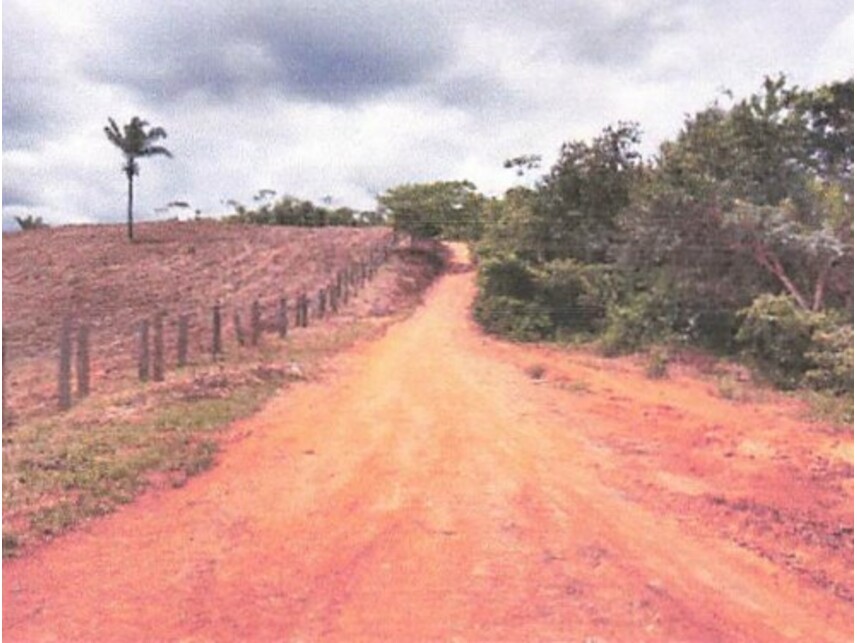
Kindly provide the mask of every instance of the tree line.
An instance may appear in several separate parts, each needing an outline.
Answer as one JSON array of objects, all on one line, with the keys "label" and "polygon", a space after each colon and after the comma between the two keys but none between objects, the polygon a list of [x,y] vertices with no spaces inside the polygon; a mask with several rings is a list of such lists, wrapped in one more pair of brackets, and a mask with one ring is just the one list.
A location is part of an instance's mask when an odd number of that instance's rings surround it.
[{"label": "tree line", "polygon": [[[516,186],[500,198],[485,198],[467,181],[399,186],[378,199],[397,228],[416,235],[466,239],[472,242],[478,259],[479,292],[473,314],[486,330],[521,340],[597,338],[606,353],[631,352],[653,344],[697,345],[721,354],[747,356],[776,383],[785,388],[807,385],[840,393],[853,391],[853,79],[808,89],[792,86],[782,77],[767,78],[758,92],[739,101],[727,96],[686,119],[675,139],[664,142],[652,158],[644,159],[639,151],[641,131],[637,123],[622,122],[606,127],[593,140],[564,142],[557,160],[532,188]],[[539,157],[526,154],[505,163],[520,174],[539,167]]]},{"label": "tree line", "polygon": [[226,222],[266,225],[280,225],[304,227],[347,226],[358,227],[384,225],[387,220],[377,211],[361,211],[346,207],[331,208],[329,204],[318,205],[309,200],[300,199],[287,195],[275,200],[276,191],[269,189],[260,190],[253,198],[257,207],[249,208],[235,201],[231,201],[227,203],[235,208],[235,213],[224,218]]}]

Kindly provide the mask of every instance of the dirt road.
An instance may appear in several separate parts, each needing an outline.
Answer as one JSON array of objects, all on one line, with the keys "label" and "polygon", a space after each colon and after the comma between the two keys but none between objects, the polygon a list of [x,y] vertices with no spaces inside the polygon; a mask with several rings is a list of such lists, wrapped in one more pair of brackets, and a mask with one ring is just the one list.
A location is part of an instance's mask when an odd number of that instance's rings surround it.
[{"label": "dirt road", "polygon": [[[452,271],[433,288],[424,307],[382,339],[338,357],[324,381],[297,386],[281,395],[256,417],[236,425],[217,466],[179,490],[150,493],[126,509],[3,567],[3,634],[6,641],[70,640],[509,641],[751,640],[846,641],[853,638],[853,444],[849,435],[800,420],[797,408],[781,399],[755,404],[722,399],[705,382],[678,374],[665,381],[647,380],[631,363],[502,344],[480,336],[467,317],[474,289],[473,272]],[[540,380],[525,372],[534,363],[546,369]]]}]

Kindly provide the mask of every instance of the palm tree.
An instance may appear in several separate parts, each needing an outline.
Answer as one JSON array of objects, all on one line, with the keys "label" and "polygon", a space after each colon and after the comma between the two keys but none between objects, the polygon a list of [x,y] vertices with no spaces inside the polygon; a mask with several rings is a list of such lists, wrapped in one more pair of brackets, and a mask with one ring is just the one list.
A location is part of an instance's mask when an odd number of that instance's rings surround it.
[{"label": "palm tree", "polygon": [[129,240],[133,240],[133,177],[139,174],[138,158],[159,155],[163,155],[172,158],[172,154],[164,147],[153,143],[168,136],[162,127],[154,127],[147,130],[150,124],[135,116],[130,123],[124,126],[121,131],[113,119],[109,118],[109,126],[104,128],[107,138],[123,152],[126,162],[121,169],[128,178],[128,234]]}]

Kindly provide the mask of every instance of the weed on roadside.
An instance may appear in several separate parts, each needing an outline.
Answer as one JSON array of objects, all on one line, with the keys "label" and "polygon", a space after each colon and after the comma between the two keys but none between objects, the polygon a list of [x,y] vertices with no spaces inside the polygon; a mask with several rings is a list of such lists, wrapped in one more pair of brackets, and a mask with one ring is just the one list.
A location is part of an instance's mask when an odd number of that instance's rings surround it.
[{"label": "weed on roadside", "polygon": [[847,395],[837,396],[829,393],[813,391],[806,391],[803,395],[810,407],[810,418],[816,421],[845,426],[851,428],[854,422],[854,400],[853,395]]},{"label": "weed on roadside", "polygon": [[668,366],[670,359],[668,351],[662,348],[653,348],[649,354],[646,366],[646,376],[651,379],[660,379],[668,377]]},{"label": "weed on roadside", "polygon": [[535,363],[530,365],[525,368],[525,372],[531,379],[538,380],[542,379],[546,373],[546,369],[544,365],[539,363]]},{"label": "weed on roadside", "polygon": [[591,392],[591,387],[586,381],[578,379],[570,380],[564,379],[556,381],[555,386],[561,390],[573,393],[587,393]]},{"label": "weed on roadside", "polygon": [[734,375],[728,373],[717,377],[717,393],[721,398],[741,403],[752,402],[754,398],[745,385],[737,379]]},{"label": "weed on roadside", "polygon": [[17,535],[13,533],[4,531],[2,537],[2,547],[3,559],[14,557],[17,553],[19,545],[19,539]]}]

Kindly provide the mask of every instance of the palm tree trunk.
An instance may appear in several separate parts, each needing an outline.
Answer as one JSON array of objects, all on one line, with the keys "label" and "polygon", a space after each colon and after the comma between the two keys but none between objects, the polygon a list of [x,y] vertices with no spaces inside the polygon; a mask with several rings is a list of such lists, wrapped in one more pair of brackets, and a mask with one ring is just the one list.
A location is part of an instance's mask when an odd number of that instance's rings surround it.
[{"label": "palm tree trunk", "polygon": [[129,173],[128,176],[128,214],[127,225],[128,237],[130,241],[133,241],[133,174]]}]

